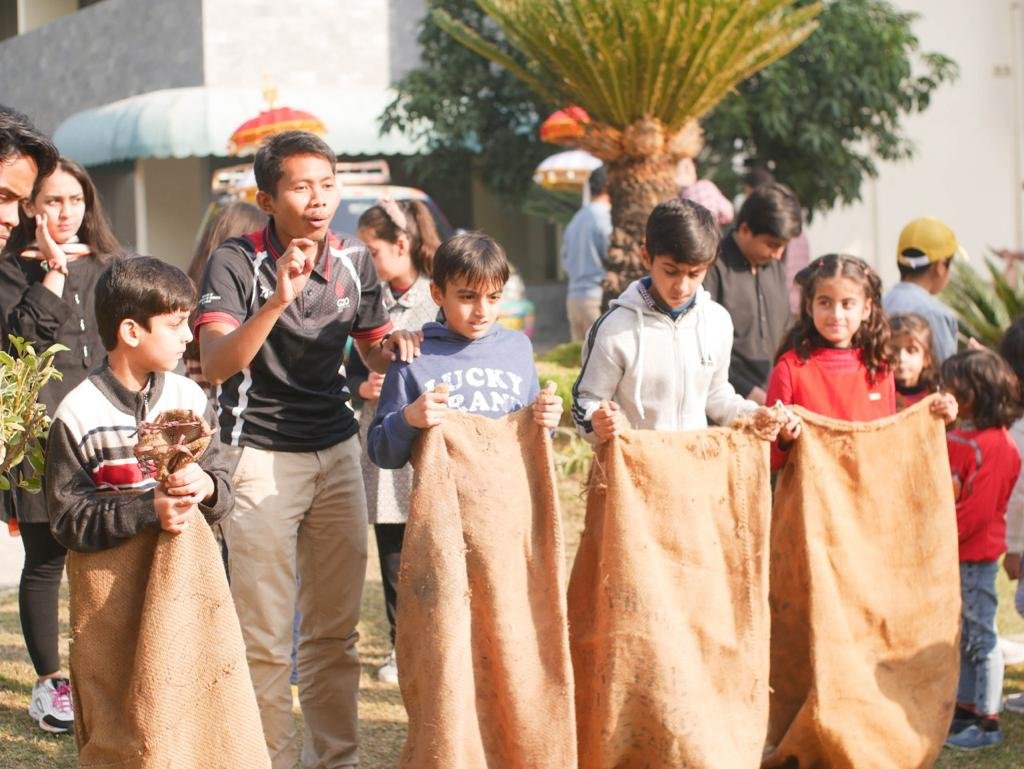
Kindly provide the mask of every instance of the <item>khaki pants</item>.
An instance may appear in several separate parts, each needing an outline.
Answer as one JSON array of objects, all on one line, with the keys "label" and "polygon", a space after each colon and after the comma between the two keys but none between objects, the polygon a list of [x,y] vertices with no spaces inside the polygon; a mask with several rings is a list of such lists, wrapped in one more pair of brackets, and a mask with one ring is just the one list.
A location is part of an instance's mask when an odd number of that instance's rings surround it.
[{"label": "khaki pants", "polygon": [[[299,694],[306,725],[306,742],[302,757],[303,769],[334,769],[357,765],[358,705],[360,667],[357,649],[357,630],[367,558],[367,508],[361,471],[359,439],[355,437],[319,452],[274,452],[245,447],[234,475],[236,505],[224,530],[229,552],[231,590],[241,624],[251,674],[273,769],[294,769],[298,754],[289,679],[293,618],[297,594],[301,617],[298,654]],[[297,592],[296,573],[301,581]]]},{"label": "khaki pants", "polygon": [[571,341],[583,341],[589,329],[601,314],[601,299],[577,298],[569,298],[566,300],[567,314],[570,323]]}]

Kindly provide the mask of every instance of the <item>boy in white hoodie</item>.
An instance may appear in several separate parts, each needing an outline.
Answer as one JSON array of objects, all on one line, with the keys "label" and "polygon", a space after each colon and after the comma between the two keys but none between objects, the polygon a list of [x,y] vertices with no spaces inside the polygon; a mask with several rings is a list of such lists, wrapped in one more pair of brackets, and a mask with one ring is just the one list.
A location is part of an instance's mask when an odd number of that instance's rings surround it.
[{"label": "boy in white hoodie", "polygon": [[673,199],[655,207],[648,220],[642,258],[650,275],[632,283],[590,329],[582,350],[582,369],[573,389],[573,419],[583,436],[592,443],[600,443],[631,428],[677,431],[706,428],[709,416],[717,425],[730,425],[742,414],[752,414],[761,432],[778,433],[779,417],[772,411],[738,395],[728,380],[733,327],[729,313],[712,299],[701,283],[719,251],[720,231],[710,211],[688,200]]}]

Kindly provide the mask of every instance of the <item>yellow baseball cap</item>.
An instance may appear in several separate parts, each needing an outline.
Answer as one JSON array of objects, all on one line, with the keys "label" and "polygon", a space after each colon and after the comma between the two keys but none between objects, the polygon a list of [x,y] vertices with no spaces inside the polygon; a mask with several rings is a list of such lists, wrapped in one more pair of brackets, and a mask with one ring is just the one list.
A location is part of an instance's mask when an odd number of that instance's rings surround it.
[{"label": "yellow baseball cap", "polygon": [[[949,259],[958,254],[966,257],[966,252],[959,244],[953,231],[937,218],[923,217],[909,222],[903,229],[899,237],[897,253],[897,260],[900,265],[912,268],[918,268]],[[914,250],[924,255],[906,255],[907,250]]]}]

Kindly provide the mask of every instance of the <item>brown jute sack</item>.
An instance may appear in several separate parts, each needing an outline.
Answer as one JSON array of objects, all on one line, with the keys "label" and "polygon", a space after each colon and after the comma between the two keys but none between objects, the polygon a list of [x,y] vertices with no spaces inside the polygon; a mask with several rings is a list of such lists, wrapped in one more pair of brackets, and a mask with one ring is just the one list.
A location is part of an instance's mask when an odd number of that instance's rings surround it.
[{"label": "brown jute sack", "polygon": [[922,769],[933,764],[944,742],[954,704],[958,675],[959,590],[957,527],[943,423],[928,412],[930,399],[894,417],[869,423],[851,423],[828,419],[800,409],[804,427],[778,480],[773,516],[771,562],[772,637],[770,747],[764,766],[842,769]]},{"label": "brown jute sack", "polygon": [[117,547],[94,553],[68,553],[72,641],[70,657],[80,766],[127,769],[261,769],[270,766],[240,630],[215,539],[202,516],[195,516],[186,530],[175,537],[152,527]]},{"label": "brown jute sack", "polygon": [[602,446],[591,480],[585,529],[570,580],[568,604],[576,696],[580,769],[712,769],[749,769],[758,765],[762,752],[768,709],[769,626],[767,568],[770,497],[767,444],[740,430],[718,428],[689,433],[631,432]]},{"label": "brown jute sack", "polygon": [[400,766],[417,769],[576,769],[576,758],[571,669],[565,614],[565,567],[550,440],[527,408],[497,420],[454,412],[441,425],[423,432],[414,452],[415,481],[410,514],[404,538],[397,604],[397,656],[402,694],[409,717],[408,735]]}]

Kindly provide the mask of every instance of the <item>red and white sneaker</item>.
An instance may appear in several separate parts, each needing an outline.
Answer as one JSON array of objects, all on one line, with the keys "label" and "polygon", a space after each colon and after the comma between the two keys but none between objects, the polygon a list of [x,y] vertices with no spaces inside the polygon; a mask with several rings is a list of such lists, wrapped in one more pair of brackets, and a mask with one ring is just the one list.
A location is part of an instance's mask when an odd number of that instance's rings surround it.
[{"label": "red and white sneaker", "polygon": [[69,680],[65,678],[52,678],[37,682],[33,689],[29,712],[30,717],[37,722],[40,728],[50,733],[59,734],[74,732],[74,717],[71,688]]}]

